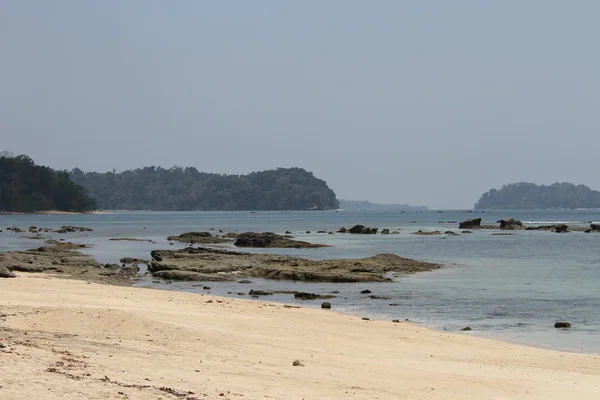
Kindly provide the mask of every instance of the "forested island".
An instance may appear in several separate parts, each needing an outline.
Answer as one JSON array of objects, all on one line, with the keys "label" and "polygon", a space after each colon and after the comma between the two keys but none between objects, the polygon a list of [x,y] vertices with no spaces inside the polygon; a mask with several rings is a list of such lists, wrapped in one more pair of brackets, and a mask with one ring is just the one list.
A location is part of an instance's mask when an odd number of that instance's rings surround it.
[{"label": "forested island", "polygon": [[0,155],[0,211],[9,212],[33,212],[51,210],[78,212],[91,211],[97,208],[96,202],[88,196],[84,188],[76,184],[69,178],[69,174],[64,171],[56,171],[48,167],[36,165],[31,158],[25,155],[15,155],[3,151]]},{"label": "forested island", "polygon": [[97,200],[99,208],[114,210],[277,210],[337,209],[339,204],[335,194],[324,181],[317,178],[311,173],[301,168],[281,168],[242,175],[226,175],[202,172],[193,167],[173,167],[168,169],[152,166],[118,173],[114,172],[101,173],[93,172],[85,173],[79,169],[75,169],[70,172],[71,179],[86,189],[92,198]]},{"label": "forested island", "polygon": [[493,189],[483,194],[475,205],[475,209],[568,209],[591,208],[600,208],[600,192],[591,189],[584,185],[575,185],[571,183],[555,183],[551,185],[538,185],[531,183],[522,182],[504,185],[500,190]]}]

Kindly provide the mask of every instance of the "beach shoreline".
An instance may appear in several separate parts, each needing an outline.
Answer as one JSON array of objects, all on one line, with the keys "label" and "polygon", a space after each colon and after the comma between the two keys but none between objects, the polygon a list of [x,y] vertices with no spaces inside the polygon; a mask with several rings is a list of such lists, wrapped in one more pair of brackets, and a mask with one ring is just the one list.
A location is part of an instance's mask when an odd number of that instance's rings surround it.
[{"label": "beach shoreline", "polygon": [[[18,278],[0,280],[0,370],[0,395],[4,399],[40,398],[42,392],[45,399],[80,398],[92,399],[221,398],[327,399],[342,398],[372,399],[423,398],[473,399],[526,398],[536,399],[561,398],[595,399],[600,388],[600,358],[592,355],[554,351],[464,335],[435,331],[411,324],[361,319],[325,310],[289,307],[283,304],[132,287],[120,287],[56,278],[47,275],[18,273]],[[293,366],[295,359],[305,366]]]}]

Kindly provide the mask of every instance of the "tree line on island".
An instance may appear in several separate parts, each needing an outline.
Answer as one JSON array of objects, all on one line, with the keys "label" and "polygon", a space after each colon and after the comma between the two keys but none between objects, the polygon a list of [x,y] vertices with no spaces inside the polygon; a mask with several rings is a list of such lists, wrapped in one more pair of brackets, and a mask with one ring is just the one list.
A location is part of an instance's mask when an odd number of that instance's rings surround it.
[{"label": "tree line on island", "polygon": [[[192,167],[174,167],[167,169],[153,166],[120,172],[84,172],[77,168],[70,171],[57,171],[45,166],[36,165],[30,157],[4,152],[0,154],[0,212],[33,212],[51,210],[82,212],[100,209],[123,210],[249,210],[280,210],[335,209],[341,207],[333,190],[325,182],[302,168],[281,168],[242,175],[229,175],[201,172]],[[505,185],[500,189],[493,189],[483,194],[475,205],[475,209],[559,209],[600,208],[600,192],[583,185],[576,185],[569,183],[556,183],[548,186],[522,182]],[[343,202],[349,209],[357,203],[371,205],[367,202]]]},{"label": "tree line on island", "polygon": [[85,189],[71,180],[68,173],[64,171],[56,171],[48,167],[36,165],[31,158],[25,155],[15,155],[3,151],[0,155],[0,211],[17,212],[32,212],[50,210],[72,211],[81,212],[95,210],[97,206],[96,201],[87,194]]},{"label": "tree line on island", "polygon": [[0,156],[0,212],[33,212],[51,210],[82,212],[98,209],[127,210],[276,210],[337,209],[339,204],[335,194],[325,182],[302,168],[281,168],[242,175],[228,175],[200,172],[194,167],[174,167],[167,169],[155,166],[120,172],[97,173],[93,172],[85,173],[77,168],[70,171],[56,171],[46,166],[36,165],[30,157],[3,152]]},{"label": "tree line on island", "polygon": [[505,185],[499,190],[493,189],[483,194],[475,205],[475,209],[568,209],[591,208],[600,208],[600,192],[591,189],[584,185],[575,185],[571,183],[555,183],[551,185],[537,185],[532,183],[521,182]]},{"label": "tree line on island", "polygon": [[92,197],[96,199],[100,208],[116,210],[123,209],[154,210],[296,210],[310,209],[339,209],[339,203],[333,190],[328,187],[325,181],[317,178],[311,173],[301,168],[280,168],[252,173],[245,175],[228,175],[200,172],[194,167],[173,167],[168,169],[152,166],[118,173],[113,172],[101,173],[94,172],[86,173],[77,168],[70,172],[71,179],[85,188]]}]

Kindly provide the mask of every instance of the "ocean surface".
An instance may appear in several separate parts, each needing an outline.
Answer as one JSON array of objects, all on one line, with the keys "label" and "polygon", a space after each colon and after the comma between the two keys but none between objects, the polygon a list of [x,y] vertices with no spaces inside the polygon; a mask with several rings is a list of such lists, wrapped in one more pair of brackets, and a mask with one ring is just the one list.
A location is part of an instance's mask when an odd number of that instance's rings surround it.
[{"label": "ocean surface", "polygon": [[[295,290],[325,294],[334,291],[341,292],[331,302],[337,312],[386,320],[405,319],[436,329],[456,332],[469,325],[473,330],[463,334],[497,338],[524,344],[569,351],[600,353],[600,233],[574,232],[563,234],[541,231],[518,231],[506,236],[493,235],[497,231],[483,230],[459,236],[418,236],[410,233],[420,230],[458,231],[458,222],[471,217],[482,217],[484,224],[494,224],[499,218],[512,217],[529,224],[565,223],[574,226],[585,226],[600,220],[600,211],[593,210],[462,211],[368,212],[344,211],[244,212],[116,212],[104,215],[0,215],[0,252],[40,246],[40,241],[21,238],[4,228],[15,225],[25,229],[30,226],[57,228],[63,225],[83,225],[93,228],[93,232],[50,235],[75,242],[92,245],[87,252],[102,262],[117,262],[123,256],[147,258],[153,249],[182,247],[169,245],[166,236],[188,231],[243,232],[249,231],[282,233],[288,230],[301,240],[332,245],[328,248],[272,250],[267,251],[315,259],[368,257],[378,253],[393,253],[405,257],[444,264],[439,270],[402,277],[391,283],[347,284],[313,284],[253,279],[253,284],[223,283],[208,283],[214,295],[241,297],[230,293],[247,292],[251,289],[274,290]],[[401,231],[400,235],[380,235],[318,234],[318,230],[334,231],[343,226],[358,224]],[[168,290],[208,293],[195,283],[157,283],[151,278],[143,278],[137,285]],[[295,301],[291,295],[274,295],[263,299],[318,307],[321,301]],[[372,300],[359,292],[366,289],[391,300]],[[151,239],[156,243],[108,240],[116,237]],[[566,330],[553,329],[554,322],[571,321],[573,328]],[[399,303],[398,307],[390,307],[389,303]]]}]

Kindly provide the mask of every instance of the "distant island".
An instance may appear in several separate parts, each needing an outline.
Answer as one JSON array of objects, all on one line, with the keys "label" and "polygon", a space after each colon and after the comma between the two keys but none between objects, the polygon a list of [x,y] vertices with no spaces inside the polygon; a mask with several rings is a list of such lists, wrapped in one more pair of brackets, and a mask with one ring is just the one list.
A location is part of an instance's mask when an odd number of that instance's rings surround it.
[{"label": "distant island", "polygon": [[96,201],[88,196],[84,188],[76,184],[69,178],[69,174],[64,171],[56,171],[48,167],[36,165],[31,158],[25,155],[16,155],[6,152],[0,152],[0,211],[7,212],[20,212],[25,213],[52,210],[71,212],[83,212],[97,209]]},{"label": "distant island", "polygon": [[549,186],[543,185],[538,185],[531,183],[521,182],[505,185],[499,190],[493,189],[483,194],[474,206],[475,209],[569,209],[592,208],[600,208],[600,192],[591,189],[584,185],[575,185],[571,183],[555,183]]},{"label": "distant island", "polygon": [[113,171],[104,173],[92,172],[85,173],[77,168],[72,170],[69,175],[74,182],[82,186],[97,201],[99,209],[112,210],[170,210],[174,211],[201,210],[293,210],[316,209],[339,209],[339,203],[333,190],[329,188],[326,182],[315,177],[312,173],[300,168],[281,168],[242,175],[226,175],[202,172],[192,167],[173,167],[168,169],[152,166],[118,173]]},{"label": "distant island", "polygon": [[388,204],[372,203],[369,201],[340,200],[339,200],[340,204],[340,208],[346,210],[357,210],[364,211],[368,210],[381,211],[404,210],[428,210],[428,206],[413,206],[405,204]]}]

